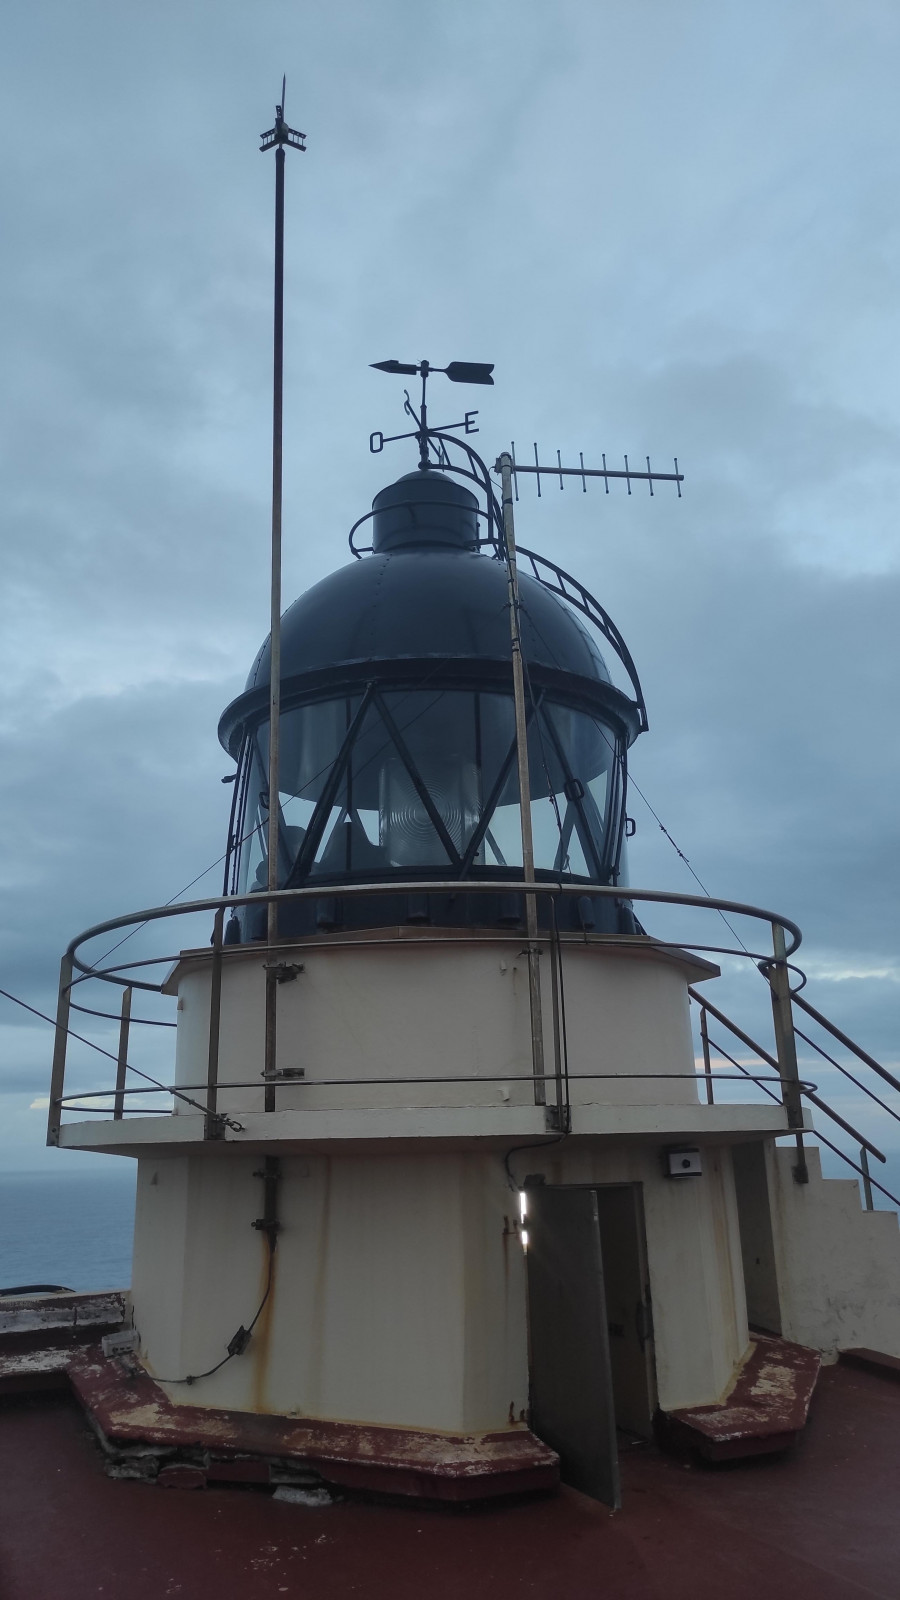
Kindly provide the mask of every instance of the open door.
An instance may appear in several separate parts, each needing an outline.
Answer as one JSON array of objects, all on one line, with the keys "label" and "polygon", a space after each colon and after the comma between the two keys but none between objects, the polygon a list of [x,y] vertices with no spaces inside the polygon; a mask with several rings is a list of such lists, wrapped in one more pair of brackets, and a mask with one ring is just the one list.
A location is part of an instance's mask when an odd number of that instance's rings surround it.
[{"label": "open door", "polygon": [[539,1185],[528,1188],[528,1237],[527,1270],[530,1339],[532,1426],[536,1434],[560,1454],[562,1481],[615,1508],[621,1503],[597,1193],[594,1189]]},{"label": "open door", "polygon": [[656,1397],[652,1320],[640,1184],[601,1186],[596,1190],[601,1237],[615,1418],[616,1426],[642,1438],[651,1439]]}]

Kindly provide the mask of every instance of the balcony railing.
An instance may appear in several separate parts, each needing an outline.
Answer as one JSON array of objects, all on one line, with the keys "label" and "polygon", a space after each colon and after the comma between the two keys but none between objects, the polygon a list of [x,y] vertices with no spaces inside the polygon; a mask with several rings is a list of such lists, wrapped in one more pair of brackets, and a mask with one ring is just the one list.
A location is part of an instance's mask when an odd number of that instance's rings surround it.
[{"label": "balcony railing", "polygon": [[[254,953],[277,977],[292,970],[291,957],[305,950],[383,943],[372,929],[372,938],[311,935],[271,943],[225,944],[225,915],[243,905],[321,899],[322,887],[306,887],[155,907],[98,924],[73,939],[62,958],[48,1121],[48,1143],[59,1143],[63,1112],[110,1114],[114,1122],[145,1109],[159,1116],[161,1108],[136,1105],[144,1097],[162,1095],[204,1115],[204,1138],[215,1139],[240,1128],[239,1113],[219,1105],[220,1089],[264,1088],[264,1110],[277,1110],[279,1089],[297,1086],[298,1073],[274,1071],[247,1082],[219,1081],[223,973],[226,963]],[[801,942],[800,930],[788,917],[744,903],[664,891],[590,885],[590,895],[624,902],[692,908],[750,918],[767,930],[770,947],[763,951],[638,934],[559,935],[555,909],[560,897],[586,894],[584,884],[466,881],[465,894],[533,895],[546,904],[548,932],[540,934],[534,947],[549,958],[553,1066],[535,1054],[532,1073],[414,1077],[317,1079],[317,1087],[344,1088],[449,1083],[516,1084],[546,1110],[547,1126],[564,1137],[571,1127],[572,1085],[623,1075],[569,1070],[566,1043],[565,960],[573,945],[636,947],[737,957],[755,963],[767,981],[774,1034],[774,1048],[768,1051],[694,988],[688,991],[699,1010],[702,1063],[700,1074],[641,1074],[642,1079],[686,1077],[705,1085],[707,1102],[713,1104],[716,1082],[750,1081],[785,1109],[787,1126],[797,1143],[796,1178],[806,1181],[803,1105],[807,1101],[853,1139],[860,1153],[859,1165],[822,1135],[817,1135],[862,1177],[869,1206],[873,1186],[897,1205],[899,1201],[871,1177],[867,1158],[886,1159],[879,1149],[819,1096],[816,1085],[800,1076],[797,1051],[798,1036],[900,1122],[900,1114],[794,1025],[795,1004],[894,1090],[900,1091],[900,1082],[799,995],[806,978],[792,960]],[[165,982],[155,982],[150,972],[181,960],[181,951],[103,965],[104,957],[87,960],[84,947],[104,935],[181,917],[213,917],[210,947],[190,950],[190,963],[208,966],[210,999],[204,1082],[168,1083],[128,1059],[135,1027],[175,1027],[172,1021],[132,1015],[134,994],[166,994]],[[66,1093],[67,1044],[73,1036],[115,1063],[113,1086]],[[523,944],[522,932],[431,928],[416,933],[416,944],[484,945],[486,939]],[[118,1022],[118,1049],[113,1053],[72,1028],[72,1011]],[[99,981],[122,993],[117,1011],[80,1004],[83,985]],[[390,884],[391,895],[459,894],[457,880]],[[762,1070],[756,1070],[715,1043],[710,1036],[710,1017],[745,1048]],[[384,896],[385,884],[328,886],[328,896],[335,900]],[[278,982],[269,986],[277,1007]]]}]

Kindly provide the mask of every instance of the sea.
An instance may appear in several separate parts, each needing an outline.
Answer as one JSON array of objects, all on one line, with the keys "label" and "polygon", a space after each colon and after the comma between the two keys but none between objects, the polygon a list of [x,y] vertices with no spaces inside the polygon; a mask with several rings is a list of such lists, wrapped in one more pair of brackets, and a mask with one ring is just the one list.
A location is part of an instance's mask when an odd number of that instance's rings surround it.
[{"label": "sea", "polygon": [[132,1243],[135,1202],[136,1162],[119,1161],[107,1171],[85,1171],[0,1173],[0,1290],[41,1283],[79,1290],[126,1288],[131,1284]]},{"label": "sea", "polygon": [[[0,1291],[41,1282],[84,1291],[131,1286],[132,1246],[135,1203],[136,1162],[119,1159],[106,1170],[0,1173]],[[892,1150],[886,1169],[873,1164],[873,1172],[895,1193],[900,1194],[900,1154]],[[823,1170],[827,1177],[852,1176],[836,1157],[824,1151]],[[890,1208],[890,1201],[875,1193],[876,1208]]]}]

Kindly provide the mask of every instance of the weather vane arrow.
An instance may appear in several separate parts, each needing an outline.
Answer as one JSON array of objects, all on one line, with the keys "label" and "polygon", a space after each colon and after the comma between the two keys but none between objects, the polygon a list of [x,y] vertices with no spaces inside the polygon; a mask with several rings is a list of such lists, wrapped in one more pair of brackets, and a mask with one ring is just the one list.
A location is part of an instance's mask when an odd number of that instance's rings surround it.
[{"label": "weather vane arrow", "polygon": [[[419,441],[420,452],[419,467],[423,472],[429,469],[429,431],[427,419],[426,392],[427,378],[434,373],[444,373],[452,382],[493,386],[493,363],[452,362],[443,368],[433,366],[426,360],[416,363],[405,363],[394,359],[370,364],[373,369],[396,375],[422,376],[421,410],[417,416],[407,395],[405,408],[417,423],[415,434]],[[380,450],[385,442],[384,435],[377,433],[370,436],[370,449]],[[465,423],[450,426],[463,427],[467,433],[478,430],[471,426],[471,418],[478,413],[467,413]],[[376,447],[372,442],[377,438],[380,442]],[[399,439],[404,435],[393,436]]]},{"label": "weather vane arrow", "polygon": [[403,363],[394,359],[370,364],[373,369],[394,374],[415,375],[419,374],[425,379],[430,373],[443,372],[452,382],[493,386],[493,364],[458,362],[452,362],[445,368],[434,367],[425,361],[415,364]]}]

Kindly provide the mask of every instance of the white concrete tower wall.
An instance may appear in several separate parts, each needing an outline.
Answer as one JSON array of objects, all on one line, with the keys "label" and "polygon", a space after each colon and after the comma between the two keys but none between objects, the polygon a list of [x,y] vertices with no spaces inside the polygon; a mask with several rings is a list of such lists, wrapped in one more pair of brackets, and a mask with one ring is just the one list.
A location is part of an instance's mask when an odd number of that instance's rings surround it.
[{"label": "white concrete tower wall", "polygon": [[[207,1380],[169,1390],[182,1403],[462,1433],[522,1426],[528,1405],[525,1261],[514,1229],[518,1204],[497,1154],[423,1152],[415,1156],[282,1156],[279,1204],[281,1221],[272,1294],[248,1350]],[[730,1151],[707,1147],[701,1179],[667,1180],[657,1151],[640,1147],[570,1148],[553,1156],[540,1150],[516,1158],[523,1171],[543,1172],[551,1184],[641,1184],[652,1297],[658,1401],[664,1410],[716,1401],[724,1393],[749,1344]],[[221,1359],[236,1328],[250,1322],[266,1284],[267,1244],[251,1224],[262,1209],[261,1156],[226,1153],[140,1158],[133,1289],[134,1317],[150,1372],[166,1379],[204,1371]]]},{"label": "white concrete tower wall", "polygon": [[[523,1424],[528,1396],[523,1254],[514,1226],[519,1204],[495,1155],[421,1153],[415,1156],[282,1156],[278,1203],[280,1222],[272,1290],[248,1350],[206,1380],[169,1389],[178,1401],[243,1410],[467,1433]],[[133,1278],[134,1317],[150,1372],[164,1380],[201,1372],[220,1361],[236,1328],[250,1323],[265,1289],[268,1254],[266,1237],[251,1226],[262,1210],[261,1156],[222,1154],[140,1159]]]},{"label": "white concrete tower wall", "polygon": [[[278,1085],[279,1110],[533,1104],[527,965],[521,938],[422,936],[409,929],[388,929],[349,942],[320,938],[295,951],[286,946],[283,960],[303,969],[278,989],[278,1070],[304,1071],[303,1085]],[[563,945],[565,1015],[572,1104],[695,1105],[698,1097],[686,983],[716,971],[709,965],[638,942],[636,949],[569,938]],[[250,946],[227,949],[222,982],[218,1109],[237,1113],[262,1109],[262,1088],[227,1088],[259,1081],[262,1067],[265,993],[264,956]],[[210,991],[209,952],[184,957],[166,987],[179,993],[175,1083],[200,1087],[207,1076]],[[545,1061],[550,1072],[554,1063],[549,946],[542,956]],[[328,1080],[356,1080],[343,1087],[326,1086]],[[390,1079],[425,1079],[408,1085]],[[178,1115],[191,1109],[176,1101]]]}]

